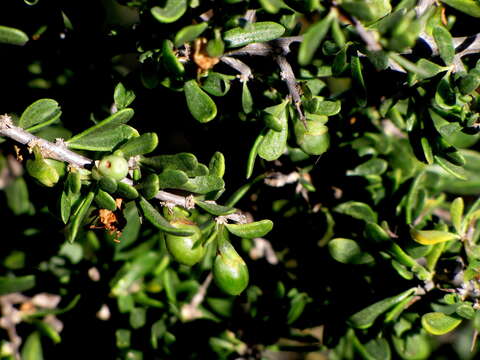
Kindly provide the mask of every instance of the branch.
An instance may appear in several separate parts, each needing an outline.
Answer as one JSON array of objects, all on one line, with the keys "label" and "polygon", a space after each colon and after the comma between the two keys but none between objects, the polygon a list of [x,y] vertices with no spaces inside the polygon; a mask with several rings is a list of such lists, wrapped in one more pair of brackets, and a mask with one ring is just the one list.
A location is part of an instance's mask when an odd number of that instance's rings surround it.
[{"label": "branch", "polygon": [[[54,143],[38,137],[21,128],[14,125],[10,116],[6,115],[0,115],[0,135],[9,138],[29,147],[35,146],[39,146],[42,153],[45,157],[65,162],[78,168],[91,169],[94,165],[94,161],[67,149],[63,141],[59,139]],[[190,209],[194,207],[194,203],[190,197],[185,197],[167,192],[162,190],[158,192],[155,198],[159,200],[174,204],[185,208]],[[121,181],[133,186],[132,180],[125,178]]]},{"label": "branch", "polygon": [[13,124],[10,116],[6,115],[0,115],[0,135],[7,137],[27,146],[31,147],[35,145],[39,146],[43,154],[47,157],[65,162],[79,168],[86,168],[94,166],[92,160],[78,154],[67,149],[64,143],[59,139],[54,143],[47,141],[36,136]]}]

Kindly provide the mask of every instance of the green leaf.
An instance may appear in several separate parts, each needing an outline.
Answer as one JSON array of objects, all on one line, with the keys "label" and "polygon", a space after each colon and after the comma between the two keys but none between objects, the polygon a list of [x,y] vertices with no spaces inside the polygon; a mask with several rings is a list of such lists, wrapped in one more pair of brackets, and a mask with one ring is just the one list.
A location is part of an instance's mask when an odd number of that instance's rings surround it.
[{"label": "green leaf", "polygon": [[404,300],[407,297],[416,292],[416,288],[412,288],[394,296],[390,297],[375,303],[367,307],[351,316],[347,321],[349,325],[355,328],[364,329],[371,327],[376,319],[382,314],[392,307]]},{"label": "green leaf", "polygon": [[437,45],[440,56],[446,65],[451,65],[454,59],[455,53],[452,37],[449,31],[445,27],[441,26],[435,26],[432,33],[434,40]]},{"label": "green leaf", "polygon": [[142,195],[145,199],[149,200],[155,197],[155,195],[159,192],[160,188],[160,181],[157,175],[155,174],[149,174],[140,184],[136,186],[137,190],[139,190]]},{"label": "green leaf", "polygon": [[122,349],[129,348],[131,343],[131,331],[126,329],[117,329],[115,332],[116,342],[116,346],[120,349]]},{"label": "green leaf", "polygon": [[83,222],[88,213],[91,204],[93,200],[95,195],[95,191],[90,191],[84,198],[78,207],[73,215],[72,214],[71,220],[67,227],[66,233],[66,237],[67,241],[72,242],[74,241]]},{"label": "green leaf", "polygon": [[250,239],[262,237],[272,230],[273,226],[273,221],[266,219],[265,220],[257,221],[249,223],[243,224],[227,224],[225,225],[229,232],[237,236],[242,238],[246,238]]},{"label": "green leaf", "polygon": [[143,214],[146,219],[153,225],[159,229],[165,232],[173,235],[182,236],[190,236],[194,234],[194,231],[189,229],[180,229],[173,226],[144,198],[140,196],[139,204]]},{"label": "green leaf", "polygon": [[434,155],[435,162],[448,173],[459,179],[463,180],[467,180],[467,174],[465,170],[460,166],[455,165],[450,162],[450,161],[446,159],[436,155],[435,157]]},{"label": "green leaf", "polygon": [[188,108],[189,108],[190,112],[195,119],[202,123],[208,122],[212,120],[216,117],[217,113],[217,108],[214,101],[200,88],[196,80],[188,80],[184,85],[184,90]]},{"label": "green leaf", "polygon": [[287,324],[291,324],[297,320],[300,317],[304,310],[306,305],[312,301],[312,299],[308,297],[309,296],[305,293],[299,293],[295,295],[291,301],[289,311],[287,315]]},{"label": "green leaf", "polygon": [[190,42],[194,40],[199,36],[206,30],[208,26],[208,22],[201,22],[203,23],[192,25],[186,26],[179,30],[175,36],[175,37],[174,43],[177,48],[185,43]]},{"label": "green leaf", "polygon": [[475,17],[480,18],[480,5],[478,1],[472,0],[442,0],[440,1],[454,8],[471,16]]},{"label": "green leaf", "polygon": [[247,161],[247,165],[246,178],[249,179],[253,173],[254,166],[256,157],[258,153],[258,149],[264,138],[264,134],[262,131],[257,137],[249,153],[249,155]]},{"label": "green leaf", "polygon": [[115,88],[114,93],[114,100],[117,111],[126,108],[134,101],[135,97],[135,93],[131,90],[127,90],[121,82],[120,81]]},{"label": "green leaf", "polygon": [[353,56],[351,59],[351,73],[353,81],[353,88],[355,99],[358,105],[362,107],[366,106],[367,102],[367,93],[364,79],[362,69],[363,69],[362,65],[358,56]]},{"label": "green leaf", "polygon": [[251,113],[253,110],[253,99],[247,84],[247,80],[242,83],[242,107],[243,111],[247,114]]},{"label": "green leaf", "polygon": [[31,275],[16,277],[4,276],[0,277],[0,295],[3,295],[11,293],[27,291],[35,286],[35,276]]},{"label": "green leaf", "polygon": [[23,177],[19,176],[12,181],[5,189],[5,193],[8,206],[14,215],[19,215],[27,213],[31,210],[32,206],[29,199],[29,193],[27,185]]},{"label": "green leaf", "polygon": [[136,188],[129,184],[122,182],[118,182],[118,186],[116,192],[120,197],[125,198],[131,200],[135,199],[139,197],[139,194]]},{"label": "green leaf", "polygon": [[162,47],[162,62],[166,70],[173,75],[177,77],[181,77],[185,71],[184,66],[179,60],[173,50],[173,45],[170,40],[164,39]]},{"label": "green leaf", "polygon": [[443,67],[426,59],[422,58],[416,63],[416,64],[418,68],[422,69],[422,71],[424,75],[419,78],[424,79],[425,79],[433,77],[441,72],[449,70],[448,69],[448,67]]},{"label": "green leaf", "polygon": [[337,238],[331,240],[328,244],[328,248],[331,256],[337,261],[346,264],[364,264],[373,262],[374,258],[370,254],[363,252],[359,246],[354,240],[343,238]]},{"label": "green leaf", "polygon": [[118,181],[110,177],[103,176],[99,181],[98,183],[100,188],[105,191],[112,194],[113,193],[117,190],[118,186]]},{"label": "green leaf", "polygon": [[158,138],[156,133],[145,133],[137,137],[133,137],[115,151],[115,153],[119,152],[121,156],[123,156],[127,159],[134,156],[146,154],[152,152],[157,147],[158,143]]},{"label": "green leaf", "polygon": [[40,335],[37,330],[29,335],[24,344],[22,348],[21,355],[22,360],[44,360],[42,347],[40,339]]},{"label": "green leaf", "polygon": [[377,223],[377,214],[372,210],[370,206],[364,203],[360,202],[353,201],[349,201],[339,205],[334,208],[334,211],[350,216],[354,218],[368,222],[372,222]]},{"label": "green leaf", "polygon": [[150,271],[158,264],[161,255],[157,252],[153,251],[149,251],[137,257],[130,263],[125,263],[125,264],[120,272],[124,275],[113,279],[111,286],[111,293],[115,296],[129,295],[134,282],[141,278]]},{"label": "green leaf", "polygon": [[135,112],[131,109],[127,108],[117,112],[95,125],[68,140],[66,145],[71,149],[87,150],[96,151],[110,151],[121,142],[139,133],[136,130],[123,124],[127,123],[133,116]]},{"label": "green leaf", "polygon": [[228,75],[221,74],[213,71],[209,71],[208,75],[202,85],[202,87],[205,91],[211,95],[216,96],[223,96],[227,94],[231,86],[230,82],[235,79],[235,77]]},{"label": "green leaf", "polygon": [[146,322],[146,310],[145,308],[135,307],[130,313],[130,317],[129,321],[132,328],[134,329],[138,329],[144,326]]},{"label": "green leaf", "polygon": [[160,189],[170,188],[175,189],[173,188],[178,188],[188,182],[189,178],[184,171],[171,169],[165,169],[162,173],[158,175]]},{"label": "green leaf", "polygon": [[201,194],[205,194],[222,189],[226,186],[223,180],[217,176],[213,175],[206,175],[204,176],[198,176],[194,178],[189,179],[186,183],[177,188],[194,193]]},{"label": "green leaf", "polygon": [[179,170],[187,173],[195,170],[199,166],[197,159],[194,154],[188,153],[178,153],[174,155],[160,155],[147,158],[142,157],[140,161],[142,165],[146,165],[156,170],[163,170],[170,169]]},{"label": "green leaf", "polygon": [[443,242],[454,240],[459,240],[461,237],[457,234],[452,233],[444,231],[436,230],[418,230],[414,228],[410,229],[410,234],[413,240],[423,245],[431,245]]},{"label": "green leaf", "polygon": [[28,106],[21,116],[18,122],[18,126],[22,128],[27,129],[30,131],[35,130],[50,124],[55,121],[60,117],[61,113],[60,107],[56,101],[52,99],[40,99]]},{"label": "green leaf", "polygon": [[207,212],[215,216],[223,216],[231,214],[237,211],[238,210],[232,207],[224,206],[209,202],[196,199],[195,202],[198,206]]},{"label": "green leaf", "polygon": [[225,171],[225,159],[224,155],[220,152],[216,151],[210,160],[209,165],[209,174],[214,175],[220,178],[223,178]]},{"label": "green leaf", "polygon": [[391,360],[391,350],[389,344],[387,340],[383,338],[379,338],[377,339],[373,339],[365,344],[365,349],[369,356],[373,360]]},{"label": "green leaf", "polygon": [[453,330],[462,322],[461,318],[450,316],[440,312],[432,312],[423,315],[421,321],[423,328],[429,333],[435,335],[442,335],[447,333]]},{"label": "green leaf", "polygon": [[228,48],[229,47],[238,47],[250,44],[250,43],[263,42],[273,40],[282,36],[286,29],[282,25],[272,22],[267,21],[267,22],[248,23],[244,28],[238,27],[228,30],[223,34],[223,38]]},{"label": "green leaf", "polygon": [[384,173],[388,168],[388,164],[385,160],[378,158],[373,158],[359,165],[353,170],[346,171],[348,176],[361,176],[376,175],[380,175]]},{"label": "green leaf", "polygon": [[458,197],[452,201],[450,208],[450,215],[451,213],[452,223],[457,233],[461,233],[462,231],[462,219],[464,208],[464,203],[463,198],[459,197]]},{"label": "green leaf", "polygon": [[[272,110],[278,118],[278,119],[282,126],[281,132],[273,130],[268,130],[258,148],[258,155],[262,158],[268,161],[272,161],[277,159],[286,151],[287,145],[288,130],[287,119],[287,112],[282,102],[282,104],[275,106],[275,111]],[[267,107],[264,111],[270,112]],[[277,109],[280,109],[279,113],[277,113]]]},{"label": "green leaf", "polygon": [[106,209],[111,211],[115,211],[116,209],[116,204],[115,200],[111,195],[104,191],[100,189],[99,189],[94,199],[95,202],[99,208]]},{"label": "green leaf", "polygon": [[187,8],[187,0],[167,0],[163,7],[155,6],[151,8],[151,12],[154,18],[160,22],[165,23],[171,23],[177,20],[186,12]]},{"label": "green leaf", "polygon": [[298,61],[300,65],[304,66],[309,64],[312,60],[315,53],[328,31],[333,20],[335,16],[333,12],[330,12],[327,16],[318,22],[308,28],[304,35],[303,41],[301,42],[299,51],[298,56]]},{"label": "green leaf", "polygon": [[22,31],[18,29],[10,27],[0,25],[0,43],[4,43],[9,44],[23,46],[29,39],[27,35]]}]

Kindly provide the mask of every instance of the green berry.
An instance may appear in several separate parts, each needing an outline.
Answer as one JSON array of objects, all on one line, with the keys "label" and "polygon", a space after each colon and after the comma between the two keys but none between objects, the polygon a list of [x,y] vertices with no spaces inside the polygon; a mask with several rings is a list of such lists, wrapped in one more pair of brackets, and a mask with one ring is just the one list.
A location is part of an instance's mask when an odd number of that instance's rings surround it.
[{"label": "green berry", "polygon": [[114,155],[110,155],[103,158],[99,163],[97,169],[98,174],[102,176],[110,177],[116,180],[121,180],[127,176],[129,168],[128,166],[128,162],[122,157]]},{"label": "green berry", "polygon": [[172,226],[182,229],[191,229],[196,232],[191,236],[187,236],[183,237],[170,234],[166,234],[166,245],[168,250],[174,259],[180,263],[186,265],[191,266],[199,262],[203,258],[205,251],[204,245],[198,245],[194,247],[202,236],[200,228],[192,222],[186,219],[181,219],[170,222]]},{"label": "green berry", "polygon": [[214,280],[218,287],[230,295],[239,295],[247,287],[249,280],[249,274],[247,266],[243,259],[238,254],[232,245],[228,241],[224,241],[219,247],[217,256],[216,256],[213,268],[213,272]]}]

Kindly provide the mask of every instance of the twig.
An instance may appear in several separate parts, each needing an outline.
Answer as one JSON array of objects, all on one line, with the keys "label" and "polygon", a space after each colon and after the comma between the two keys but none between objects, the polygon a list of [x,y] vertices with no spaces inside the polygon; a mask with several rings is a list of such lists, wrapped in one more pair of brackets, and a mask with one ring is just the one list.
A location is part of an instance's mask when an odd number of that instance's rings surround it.
[{"label": "twig", "polygon": [[187,321],[196,319],[202,317],[203,314],[198,308],[204,300],[207,290],[213,278],[211,271],[205,280],[199,288],[197,292],[193,297],[190,303],[183,306],[181,310],[182,318]]},{"label": "twig", "polygon": [[250,67],[241,61],[237,59],[227,56],[223,56],[219,59],[223,62],[239,72],[240,74],[240,80],[243,82],[253,77]]},{"label": "twig", "polygon": [[299,91],[297,86],[297,82],[291,66],[284,55],[276,55],[275,59],[281,71],[280,75],[282,80],[285,81],[288,88],[290,96],[291,96],[297,111],[301,120],[304,124],[307,128],[305,117],[302,111],[301,106],[301,99]]},{"label": "twig", "polygon": [[12,121],[10,116],[6,115],[0,115],[0,135],[14,140],[24,145],[38,145],[43,153],[48,154],[48,157],[57,160],[63,161],[80,168],[87,168],[93,166],[93,161],[72,151],[68,150],[62,142],[53,143],[40,138],[19,127],[15,126]]},{"label": "twig", "polygon": [[[0,136],[7,137],[24,145],[30,146],[34,145],[39,146],[45,157],[62,161],[72,165],[78,168],[84,168],[91,169],[94,164],[93,160],[78,154],[70,150],[69,151],[61,140],[53,143],[38,137],[21,128],[14,125],[9,115],[0,115]],[[194,204],[191,197],[186,197],[170,193],[162,190],[157,193],[156,199],[170,203],[189,209],[193,208]],[[132,180],[126,178],[121,181],[132,186],[133,184]]]}]

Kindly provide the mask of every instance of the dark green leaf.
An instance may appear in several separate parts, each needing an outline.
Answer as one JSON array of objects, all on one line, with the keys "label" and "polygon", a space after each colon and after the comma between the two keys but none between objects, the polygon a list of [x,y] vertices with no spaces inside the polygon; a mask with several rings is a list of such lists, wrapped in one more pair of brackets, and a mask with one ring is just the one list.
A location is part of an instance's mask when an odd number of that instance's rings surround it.
[{"label": "dark green leaf", "polygon": [[8,277],[4,276],[0,277],[0,295],[3,295],[11,293],[27,291],[35,286],[35,276],[31,275],[26,276],[16,277]]},{"label": "dark green leaf", "polygon": [[327,33],[334,17],[335,16],[333,12],[330,12],[327,16],[318,22],[308,28],[305,34],[299,50],[298,57],[298,61],[300,65],[307,65],[311,62],[316,51],[321,44],[323,39]]},{"label": "dark green leaf", "polygon": [[222,216],[231,214],[237,211],[238,210],[232,207],[224,206],[209,202],[200,200],[195,200],[196,204],[201,208],[207,212],[213,215],[218,216]]},{"label": "dark green leaf", "polygon": [[188,108],[189,108],[190,112],[195,119],[202,123],[208,122],[214,119],[217,114],[217,108],[214,101],[200,88],[196,80],[188,80],[184,86],[184,90]]},{"label": "dark green leaf", "polygon": [[399,303],[404,299],[412,294],[416,292],[416,288],[412,288],[395,296],[384,299],[369,306],[351,316],[348,320],[349,325],[355,328],[364,329],[368,328],[373,325],[374,321],[382,314],[392,307]]},{"label": "dark green leaf", "polygon": [[35,102],[26,108],[26,109],[22,114],[18,122],[18,126],[30,130],[28,131],[36,130],[51,123],[55,121],[60,117],[61,113],[60,107],[56,101],[51,99],[40,99]]}]

